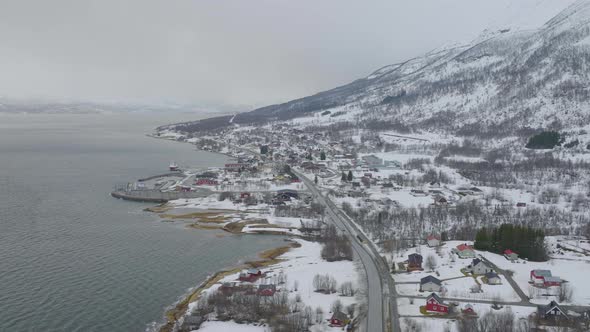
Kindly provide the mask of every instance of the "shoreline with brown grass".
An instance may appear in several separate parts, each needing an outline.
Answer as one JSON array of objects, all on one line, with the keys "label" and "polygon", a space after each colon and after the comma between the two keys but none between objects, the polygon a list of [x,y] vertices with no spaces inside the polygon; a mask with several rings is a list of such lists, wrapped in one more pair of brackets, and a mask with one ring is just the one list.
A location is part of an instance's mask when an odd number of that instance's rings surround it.
[{"label": "shoreline with brown grass", "polygon": [[225,277],[239,272],[244,269],[253,268],[259,268],[274,265],[285,260],[280,258],[281,256],[293,248],[297,248],[301,246],[298,242],[292,241],[287,245],[265,250],[257,254],[261,260],[249,261],[237,267],[216,272],[195,289],[190,292],[184,299],[174,305],[174,307],[166,311],[165,315],[166,321],[158,330],[160,332],[172,332],[176,321],[186,314],[189,304],[198,300],[203,291],[208,289]]}]

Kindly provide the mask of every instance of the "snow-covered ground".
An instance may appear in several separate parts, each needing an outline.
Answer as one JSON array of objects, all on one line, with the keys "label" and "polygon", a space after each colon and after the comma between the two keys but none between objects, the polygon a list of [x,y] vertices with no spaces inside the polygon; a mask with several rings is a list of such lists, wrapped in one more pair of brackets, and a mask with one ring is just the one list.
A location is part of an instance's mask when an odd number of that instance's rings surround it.
[{"label": "snow-covered ground", "polygon": [[[503,269],[508,269],[514,271],[513,279],[515,280],[524,293],[532,297],[531,302],[541,304],[545,304],[552,300],[556,300],[556,296],[547,296],[542,294],[556,294],[557,287],[551,287],[548,289],[537,289],[530,285],[530,271],[536,269],[546,269],[551,271],[553,276],[557,276],[566,281],[568,285],[573,291],[573,295],[571,301],[559,302],[563,304],[590,305],[590,285],[587,276],[583,271],[590,271],[590,260],[586,257],[574,257],[570,254],[560,255],[562,254],[554,255],[548,262],[529,262],[522,260],[512,263],[505,259],[503,256],[491,253],[476,251],[478,253]],[[552,243],[552,237],[548,237],[548,243]]]},{"label": "snow-covered ground", "polygon": [[[356,271],[355,264],[351,261],[327,262],[321,258],[321,243],[313,242],[298,239],[297,241],[302,247],[294,248],[280,257],[283,261],[277,264],[261,269],[268,274],[266,278],[268,280],[282,272],[287,278],[286,283],[277,287],[280,292],[288,292],[290,298],[300,296],[303,303],[314,308],[321,308],[324,313],[324,319],[322,324],[317,324],[312,327],[311,331],[340,331],[342,328],[329,327],[327,321],[331,317],[330,307],[336,300],[340,300],[345,307],[357,302],[357,298],[340,296],[338,292],[331,294],[318,293],[314,291],[313,282],[315,275],[330,275],[336,280],[338,285],[347,282],[352,282],[355,289],[359,288],[358,280],[359,276]],[[247,332],[266,331],[264,327],[249,325],[240,326],[233,322],[209,322],[203,325],[206,331],[243,331]],[[206,290],[204,294],[211,293],[217,289],[225,282],[232,282],[238,279],[239,273],[225,276],[219,283]],[[197,304],[192,302],[189,306],[189,311]]]},{"label": "snow-covered ground", "polygon": [[[428,256],[434,256],[437,266],[433,271],[429,271],[423,262],[424,271],[403,272],[394,274],[393,276],[397,283],[396,288],[400,294],[427,297],[431,292],[419,292],[419,285],[420,279],[429,275],[433,276],[441,280],[445,291],[444,296],[453,298],[470,299],[492,300],[497,297],[507,302],[516,302],[520,300],[517,294],[508,283],[503,280],[502,284],[498,285],[488,285],[483,283],[480,276],[478,281],[482,286],[482,293],[471,293],[471,287],[476,284],[475,279],[462,273],[461,270],[472,262],[468,259],[460,259],[455,255],[451,253],[451,249],[462,243],[461,241],[447,241],[439,250],[441,257],[437,254],[436,249],[423,245],[399,252],[392,258],[396,263],[406,261],[410,253],[418,253],[422,255],[425,261]],[[407,284],[410,282],[415,282],[412,284]]]},{"label": "snow-covered ground", "polygon": [[198,331],[203,332],[225,332],[229,331],[236,332],[270,332],[270,328],[266,326],[262,326],[247,324],[239,324],[232,321],[227,322],[213,321],[205,321],[201,326]]}]

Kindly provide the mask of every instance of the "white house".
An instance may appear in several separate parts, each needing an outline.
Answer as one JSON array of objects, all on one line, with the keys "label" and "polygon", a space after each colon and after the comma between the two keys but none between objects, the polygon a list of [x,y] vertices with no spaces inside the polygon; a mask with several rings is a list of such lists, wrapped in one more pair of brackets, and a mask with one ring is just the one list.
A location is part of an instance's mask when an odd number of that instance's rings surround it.
[{"label": "white house", "polygon": [[471,273],[475,275],[485,275],[486,273],[493,272],[493,269],[480,259],[476,258],[472,260],[471,264],[467,266],[466,271]]},{"label": "white house", "polygon": [[436,292],[440,292],[442,284],[440,280],[434,277],[429,275],[421,279],[420,284],[420,291]]},{"label": "white house", "polygon": [[439,246],[441,241],[440,240],[437,236],[433,235],[431,235],[427,237],[427,245],[430,247],[435,247]]}]

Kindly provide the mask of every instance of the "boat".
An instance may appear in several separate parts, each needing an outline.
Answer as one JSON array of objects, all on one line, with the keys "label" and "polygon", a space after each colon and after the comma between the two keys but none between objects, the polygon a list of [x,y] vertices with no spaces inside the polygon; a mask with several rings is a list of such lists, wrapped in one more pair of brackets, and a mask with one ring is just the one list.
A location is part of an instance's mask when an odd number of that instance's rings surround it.
[{"label": "boat", "polygon": [[179,171],[179,167],[174,161],[170,163],[169,168],[170,171]]}]

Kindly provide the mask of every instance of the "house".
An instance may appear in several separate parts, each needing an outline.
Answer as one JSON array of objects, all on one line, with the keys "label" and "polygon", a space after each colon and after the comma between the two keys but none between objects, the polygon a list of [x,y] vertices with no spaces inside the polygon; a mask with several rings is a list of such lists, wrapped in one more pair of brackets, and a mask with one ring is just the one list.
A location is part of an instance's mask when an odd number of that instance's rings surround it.
[{"label": "house", "polygon": [[472,192],[473,195],[483,195],[483,191],[480,189],[476,187],[472,187],[468,189]]},{"label": "house", "polygon": [[530,279],[534,285],[539,286],[547,287],[556,286],[560,286],[563,282],[560,278],[556,276],[552,276],[551,270],[545,270],[537,269],[530,272]]},{"label": "house", "polygon": [[460,187],[456,189],[457,194],[464,196],[471,195],[473,195],[473,192],[467,187]]},{"label": "house", "polygon": [[344,313],[340,311],[335,311],[330,319],[330,325],[333,326],[342,327],[348,324],[349,320],[348,316]]},{"label": "house", "polygon": [[477,314],[474,309],[472,305],[470,304],[466,304],[462,310],[462,313],[465,315],[477,315]]},{"label": "house", "polygon": [[276,290],[276,286],[273,284],[262,284],[258,286],[257,294],[260,296],[272,296],[275,294]]},{"label": "house", "polygon": [[468,272],[472,273],[474,275],[485,275],[486,273],[493,272],[493,269],[486,264],[485,262],[478,258],[476,258],[472,260],[472,262],[464,269]]},{"label": "house", "polygon": [[181,185],[177,187],[177,191],[185,192],[189,192],[193,189],[189,186]]},{"label": "house", "polygon": [[423,258],[420,254],[414,253],[409,255],[408,260],[407,271],[409,272],[419,270],[423,270],[422,266],[421,266],[423,259]]},{"label": "house", "polygon": [[277,193],[278,195],[287,196],[291,198],[295,198],[295,199],[299,198],[299,195],[297,191],[296,190],[288,189],[281,189],[283,190],[278,190]]},{"label": "house", "polygon": [[427,194],[424,190],[416,189],[412,189],[410,193],[412,195],[416,197],[422,197],[427,196]]},{"label": "house", "polygon": [[440,291],[442,286],[442,282],[438,279],[435,277],[429,275],[425,277],[420,280],[420,291],[438,292]]},{"label": "house", "polygon": [[509,249],[506,249],[503,253],[505,258],[511,261],[514,261],[518,260],[518,254]]},{"label": "house", "polygon": [[224,294],[227,295],[231,295],[234,291],[238,285],[238,283],[236,282],[224,282],[219,288],[218,290]]},{"label": "house", "polygon": [[434,293],[431,293],[426,299],[426,311],[428,312],[435,313],[448,314],[449,309],[448,305],[444,304],[443,300],[438,296]]},{"label": "house", "polygon": [[199,178],[195,183],[195,185],[200,185],[198,186],[207,185],[214,186],[218,184],[219,183],[215,180],[208,178]]},{"label": "house", "polygon": [[525,207],[527,206],[525,202],[517,202],[516,207]]},{"label": "house", "polygon": [[475,258],[475,252],[472,247],[466,244],[460,244],[455,249],[451,250],[457,254],[459,258],[464,259]]},{"label": "house", "polygon": [[356,198],[363,197],[365,194],[361,191],[353,190],[349,190],[347,193],[348,196],[351,197]]},{"label": "house", "polygon": [[239,172],[247,168],[248,166],[248,164],[242,163],[227,163],[229,164],[225,164],[225,170],[231,172]]},{"label": "house", "polygon": [[203,322],[203,317],[199,316],[198,316],[189,315],[184,317],[179,329],[180,332],[198,330],[201,325]]},{"label": "house", "polygon": [[546,287],[556,286],[560,286],[562,283],[563,282],[560,277],[554,276],[547,276],[549,277],[545,277],[544,280],[543,286]]},{"label": "house", "polygon": [[436,247],[440,245],[440,240],[437,236],[433,235],[429,235],[427,238],[427,245],[430,247]]},{"label": "house", "polygon": [[487,284],[492,285],[497,285],[501,284],[501,279],[498,274],[497,274],[494,272],[489,272],[485,274],[485,279],[487,280]]},{"label": "house", "polygon": [[552,275],[551,271],[549,270],[535,269],[530,272],[530,280],[536,285],[540,285],[544,284],[544,279],[547,277],[551,277]]},{"label": "house", "polygon": [[445,197],[441,196],[438,196],[434,198],[434,204],[440,206],[448,205],[449,203],[447,199]]},{"label": "house", "polygon": [[549,319],[553,320],[558,319],[568,319],[569,317],[568,316],[565,312],[555,301],[551,301],[548,305],[544,305],[538,306],[538,309],[537,314],[539,318],[548,320]]},{"label": "house", "polygon": [[249,269],[245,272],[240,273],[239,278],[240,281],[253,282],[263,276],[263,275],[262,271],[258,269],[252,268],[253,269]]}]

